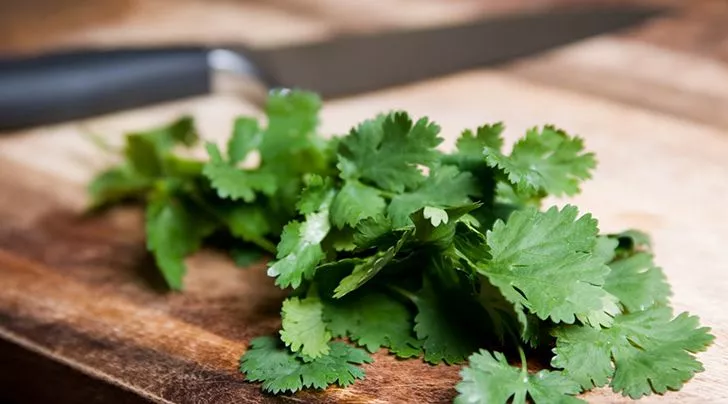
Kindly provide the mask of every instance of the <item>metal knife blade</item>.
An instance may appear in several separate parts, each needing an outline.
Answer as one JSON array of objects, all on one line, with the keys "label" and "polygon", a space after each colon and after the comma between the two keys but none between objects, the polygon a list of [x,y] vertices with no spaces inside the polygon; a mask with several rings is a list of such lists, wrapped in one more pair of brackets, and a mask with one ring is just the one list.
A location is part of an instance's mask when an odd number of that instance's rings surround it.
[{"label": "metal knife blade", "polygon": [[336,97],[374,90],[501,62],[543,51],[584,38],[634,25],[656,14],[657,10],[638,7],[558,9],[548,11],[501,16],[456,26],[336,38],[326,42],[272,49],[248,49],[241,47],[204,48],[198,47],[97,50],[81,50],[22,59],[0,59],[0,131],[84,118],[207,93],[213,90],[213,78],[221,72],[259,80],[269,87],[301,88],[318,92],[324,97]]},{"label": "metal knife blade", "polygon": [[297,87],[315,90],[325,97],[337,97],[420,80],[468,69],[485,66],[544,51],[585,38],[631,26],[655,15],[655,9],[639,8],[566,8],[545,12],[511,15],[455,26],[405,32],[393,32],[361,37],[344,37],[327,42],[265,51],[258,55],[260,65],[276,86]]}]

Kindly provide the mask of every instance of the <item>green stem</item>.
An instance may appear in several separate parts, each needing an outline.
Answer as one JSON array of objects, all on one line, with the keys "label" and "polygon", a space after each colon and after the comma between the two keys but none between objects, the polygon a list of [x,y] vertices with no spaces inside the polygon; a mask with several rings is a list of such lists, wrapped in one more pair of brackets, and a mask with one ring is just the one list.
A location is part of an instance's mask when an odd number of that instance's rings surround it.
[{"label": "green stem", "polygon": [[527,367],[527,363],[525,353],[522,347],[519,344],[518,349],[521,362],[521,370],[523,374],[527,374],[528,372]]},{"label": "green stem", "polygon": [[410,300],[414,303],[416,303],[419,299],[415,294],[407,290],[394,285],[386,285],[387,289],[389,289],[394,292],[399,294],[404,297]]},{"label": "green stem", "polygon": [[379,189],[378,191],[380,195],[386,198],[391,199],[392,199],[398,195],[392,192],[386,191]]},{"label": "green stem", "polygon": [[275,256],[276,252],[277,254],[277,249],[275,244],[268,240],[264,238],[256,238],[255,240],[251,240],[251,242],[267,252],[268,252]]}]

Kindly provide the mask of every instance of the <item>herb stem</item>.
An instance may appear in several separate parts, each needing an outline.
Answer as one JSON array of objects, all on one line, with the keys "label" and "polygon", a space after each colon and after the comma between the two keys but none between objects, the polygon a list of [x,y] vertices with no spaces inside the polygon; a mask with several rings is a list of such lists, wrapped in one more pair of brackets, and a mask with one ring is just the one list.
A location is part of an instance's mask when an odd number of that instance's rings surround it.
[{"label": "herb stem", "polygon": [[414,303],[415,303],[420,299],[415,294],[407,290],[397,286],[393,285],[386,285],[387,289],[399,294],[404,297],[410,300]]},{"label": "herb stem", "polygon": [[521,370],[523,374],[527,374],[528,373],[527,366],[527,362],[524,350],[523,349],[519,344],[518,349],[521,362]]}]

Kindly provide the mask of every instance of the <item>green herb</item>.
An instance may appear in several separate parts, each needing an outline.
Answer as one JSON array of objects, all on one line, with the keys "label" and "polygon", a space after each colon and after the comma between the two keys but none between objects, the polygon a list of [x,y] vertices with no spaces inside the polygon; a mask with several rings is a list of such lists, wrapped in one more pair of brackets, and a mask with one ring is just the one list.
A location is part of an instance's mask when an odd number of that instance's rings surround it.
[{"label": "green herb", "polygon": [[[546,196],[575,195],[596,165],[594,154],[585,151],[582,140],[552,126],[530,129],[509,154],[503,153],[502,123],[464,131],[451,154],[439,151],[439,127],[426,118],[415,119],[400,111],[383,114],[354,126],[347,135],[326,140],[317,133],[319,98],[309,92],[272,92],[266,108],[267,126],[251,118],[237,118],[225,151],[207,142],[208,161],[194,161],[177,156],[174,148],[190,146],[198,139],[189,117],[164,128],[128,136],[123,163],[101,174],[88,188],[96,208],[127,200],[143,201],[147,208],[147,244],[170,288],[181,289],[185,258],[208,240],[227,240],[224,246],[241,266],[258,260],[262,251],[276,254],[267,269],[275,284],[292,292],[282,305],[280,338],[259,337],[241,359],[241,370],[250,382],[262,382],[263,390],[277,394],[337,384],[344,387],[365,376],[358,365],[372,361],[366,352],[334,339],[341,338],[372,353],[382,348],[399,358],[417,358],[433,364],[463,364],[456,403],[548,403],[581,401],[574,396],[595,387],[610,385],[614,391],[633,398],[678,389],[702,368],[694,354],[707,348],[714,338],[696,317],[684,313],[674,316],[669,305],[670,289],[663,271],[653,263],[649,237],[637,231],[600,235],[597,220],[570,205],[541,209]],[[538,373],[525,366],[550,354]],[[252,152],[261,157],[258,166],[246,165]]]}]

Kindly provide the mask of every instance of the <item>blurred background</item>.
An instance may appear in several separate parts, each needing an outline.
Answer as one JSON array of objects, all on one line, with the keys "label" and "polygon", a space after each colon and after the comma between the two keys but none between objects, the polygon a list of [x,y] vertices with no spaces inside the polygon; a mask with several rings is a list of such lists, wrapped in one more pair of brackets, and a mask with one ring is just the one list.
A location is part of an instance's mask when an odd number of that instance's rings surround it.
[{"label": "blurred background", "polygon": [[[554,10],[591,8],[600,6],[626,10],[638,6],[655,8],[664,12],[643,24],[637,24],[625,30],[603,29],[604,33],[616,32],[617,36],[638,39],[640,43],[728,62],[728,1],[721,0],[465,0],[197,0],[27,0],[16,2],[5,2],[0,8],[0,59],[13,59],[69,50],[82,50],[179,46],[205,46],[212,47],[238,45],[261,50],[320,42],[348,35],[396,32],[442,26],[455,26],[524,13],[547,14]],[[20,76],[34,82],[40,77],[65,90],[47,90],[52,94],[62,94],[72,81],[76,91],[102,87],[112,80],[124,81],[113,73],[96,84],[87,75],[74,82],[71,78],[60,79],[45,71],[32,73],[29,68],[16,66],[14,75],[0,63],[0,106],[6,112],[0,119],[7,122],[21,111],[30,110],[38,98],[48,100],[51,96],[19,81]],[[98,105],[99,112],[88,106],[90,116],[144,105],[134,100],[127,100],[120,105],[100,106],[110,100],[85,102]],[[306,80],[299,80],[297,71],[290,69],[297,78],[284,81],[320,92],[328,98],[328,91]],[[206,92],[189,88],[177,95],[159,95],[161,102]],[[489,63],[459,62],[458,68],[441,68],[448,73],[480,67]],[[381,80],[374,85],[360,85],[353,94],[389,87]],[[66,103],[70,97],[60,98],[38,108],[47,110]],[[543,36],[534,26],[534,32],[518,29],[518,36]],[[187,83],[190,71],[179,76],[169,75],[169,79]],[[134,89],[120,84],[115,93],[132,94]],[[439,75],[425,72],[412,81],[435,78]],[[134,66],[118,64],[111,69],[131,70]],[[60,122],[83,118],[69,113]],[[483,52],[499,53],[489,42]],[[27,97],[24,104],[17,99],[35,91],[35,98]],[[510,47],[512,38],[502,38],[504,49]],[[290,59],[297,65],[301,59],[291,55]],[[75,67],[66,69],[74,73],[84,71]],[[555,28],[569,30],[566,22]],[[456,40],[451,44],[454,48],[462,45]],[[67,105],[69,109],[84,107]],[[301,73],[310,78],[311,72]]]},{"label": "blurred background", "polygon": [[[667,20],[659,24],[651,24],[649,30],[640,33],[651,40],[677,47],[687,47],[698,41],[702,50],[716,46],[720,47],[722,57],[728,60],[728,34],[723,29],[728,13],[728,2],[720,0],[420,0],[106,0],[27,0],[2,3],[0,7],[0,52],[6,53],[43,51],[67,47],[169,44],[217,44],[221,42],[241,42],[256,46],[273,46],[295,42],[313,41],[343,33],[375,31],[386,29],[456,23],[502,13],[551,8],[559,6],[581,6],[595,4],[654,4],[677,7],[685,10],[678,25]],[[665,33],[667,25],[671,30],[669,35]]]}]

